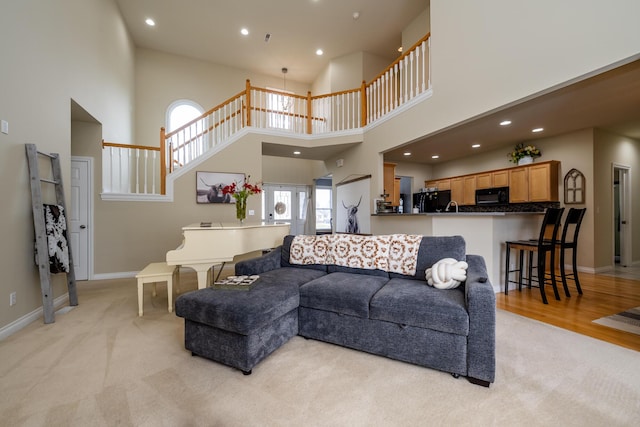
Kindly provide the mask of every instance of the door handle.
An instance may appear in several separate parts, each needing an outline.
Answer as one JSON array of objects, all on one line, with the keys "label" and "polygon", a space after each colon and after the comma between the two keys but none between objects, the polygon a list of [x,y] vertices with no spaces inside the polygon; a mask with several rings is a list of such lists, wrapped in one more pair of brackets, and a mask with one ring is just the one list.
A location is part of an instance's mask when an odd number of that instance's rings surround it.
[{"label": "door handle", "polygon": [[86,229],[86,226],[84,225],[80,225],[80,227],[78,228],[82,229]]}]

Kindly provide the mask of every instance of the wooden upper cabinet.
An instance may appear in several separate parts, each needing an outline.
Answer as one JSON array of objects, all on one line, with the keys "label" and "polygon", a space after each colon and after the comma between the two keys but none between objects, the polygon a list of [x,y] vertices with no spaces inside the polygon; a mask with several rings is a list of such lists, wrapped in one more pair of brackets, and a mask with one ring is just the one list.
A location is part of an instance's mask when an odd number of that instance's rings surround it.
[{"label": "wooden upper cabinet", "polygon": [[437,184],[436,186],[439,191],[446,190],[450,190],[451,188],[451,179],[443,179],[441,180],[437,180]]},{"label": "wooden upper cabinet", "polygon": [[509,170],[509,203],[521,203],[529,201],[529,176],[527,167],[518,167]]},{"label": "wooden upper cabinet", "polygon": [[451,178],[451,200],[456,202],[460,205],[475,205],[476,177],[475,175],[470,175],[461,177]]},{"label": "wooden upper cabinet", "polygon": [[499,170],[501,171],[496,171],[491,173],[492,179],[492,185],[494,188],[503,187],[508,187],[509,185],[509,175],[508,170]]},{"label": "wooden upper cabinet", "polygon": [[493,184],[492,173],[489,172],[476,175],[476,188],[479,189],[484,189],[493,188]]},{"label": "wooden upper cabinet", "polygon": [[463,192],[462,205],[475,205],[476,199],[475,194],[476,192],[477,178],[475,175],[463,177]]},{"label": "wooden upper cabinet", "polygon": [[451,178],[450,182],[450,186],[451,194],[450,200],[456,202],[460,205],[464,204],[463,203],[464,193],[464,182],[462,177],[457,177],[455,178]]},{"label": "wooden upper cabinet", "polygon": [[475,175],[476,179],[476,189],[484,189],[504,187],[509,187],[509,174],[508,170],[498,170],[500,171],[487,172]]},{"label": "wooden upper cabinet", "polygon": [[451,199],[462,205],[475,205],[475,193],[477,189],[509,187],[509,203],[541,202],[552,202],[559,201],[558,180],[559,161],[547,161],[527,165],[449,178],[445,179],[425,181],[425,187],[436,187],[440,190],[451,190]]},{"label": "wooden upper cabinet", "polygon": [[400,196],[400,178],[396,178],[395,173],[396,163],[387,163],[386,161],[383,165],[383,172],[384,194],[388,194],[385,197],[385,202],[391,202],[391,206],[399,206]]},{"label": "wooden upper cabinet", "polygon": [[558,177],[559,161],[550,161],[542,163],[529,165],[525,167],[517,167],[509,170],[509,175],[510,203],[537,202],[543,202],[558,201]]},{"label": "wooden upper cabinet", "polygon": [[529,202],[559,201],[558,188],[558,168],[559,162],[554,161],[537,164],[528,165],[529,175]]}]

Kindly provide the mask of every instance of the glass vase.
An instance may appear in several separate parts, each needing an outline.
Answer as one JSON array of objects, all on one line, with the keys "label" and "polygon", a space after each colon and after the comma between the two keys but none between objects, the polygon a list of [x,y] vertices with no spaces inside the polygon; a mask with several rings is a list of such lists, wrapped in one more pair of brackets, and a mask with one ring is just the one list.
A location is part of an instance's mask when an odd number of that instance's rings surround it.
[{"label": "glass vase", "polygon": [[245,198],[238,198],[236,201],[236,216],[238,220],[242,223],[243,223],[246,217],[246,207],[247,199]]}]

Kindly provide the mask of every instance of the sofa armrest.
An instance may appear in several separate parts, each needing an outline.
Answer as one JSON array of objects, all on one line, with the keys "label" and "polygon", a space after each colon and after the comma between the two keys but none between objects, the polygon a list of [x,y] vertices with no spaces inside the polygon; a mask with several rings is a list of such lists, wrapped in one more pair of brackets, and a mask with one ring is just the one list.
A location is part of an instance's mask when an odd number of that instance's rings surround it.
[{"label": "sofa armrest", "polygon": [[276,269],[281,267],[281,258],[282,246],[279,246],[268,253],[259,257],[241,261],[235,264],[235,275],[258,275],[265,272]]},{"label": "sofa armrest", "polygon": [[496,310],[495,293],[488,277],[485,261],[483,257],[478,255],[467,255],[466,259],[468,264],[467,277],[465,284],[465,299],[469,316],[468,355],[468,377],[479,380],[488,384],[495,380],[495,346]]}]

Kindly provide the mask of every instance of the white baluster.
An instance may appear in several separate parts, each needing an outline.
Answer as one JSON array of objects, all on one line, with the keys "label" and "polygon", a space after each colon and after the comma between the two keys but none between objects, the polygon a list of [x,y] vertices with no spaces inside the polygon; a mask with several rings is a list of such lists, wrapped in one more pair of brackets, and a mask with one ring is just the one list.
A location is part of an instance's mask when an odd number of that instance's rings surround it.
[{"label": "white baluster", "polygon": [[422,49],[422,79],[422,92],[426,91],[426,66],[427,68],[426,59],[427,61],[426,54],[426,41],[422,41],[420,48]]}]

